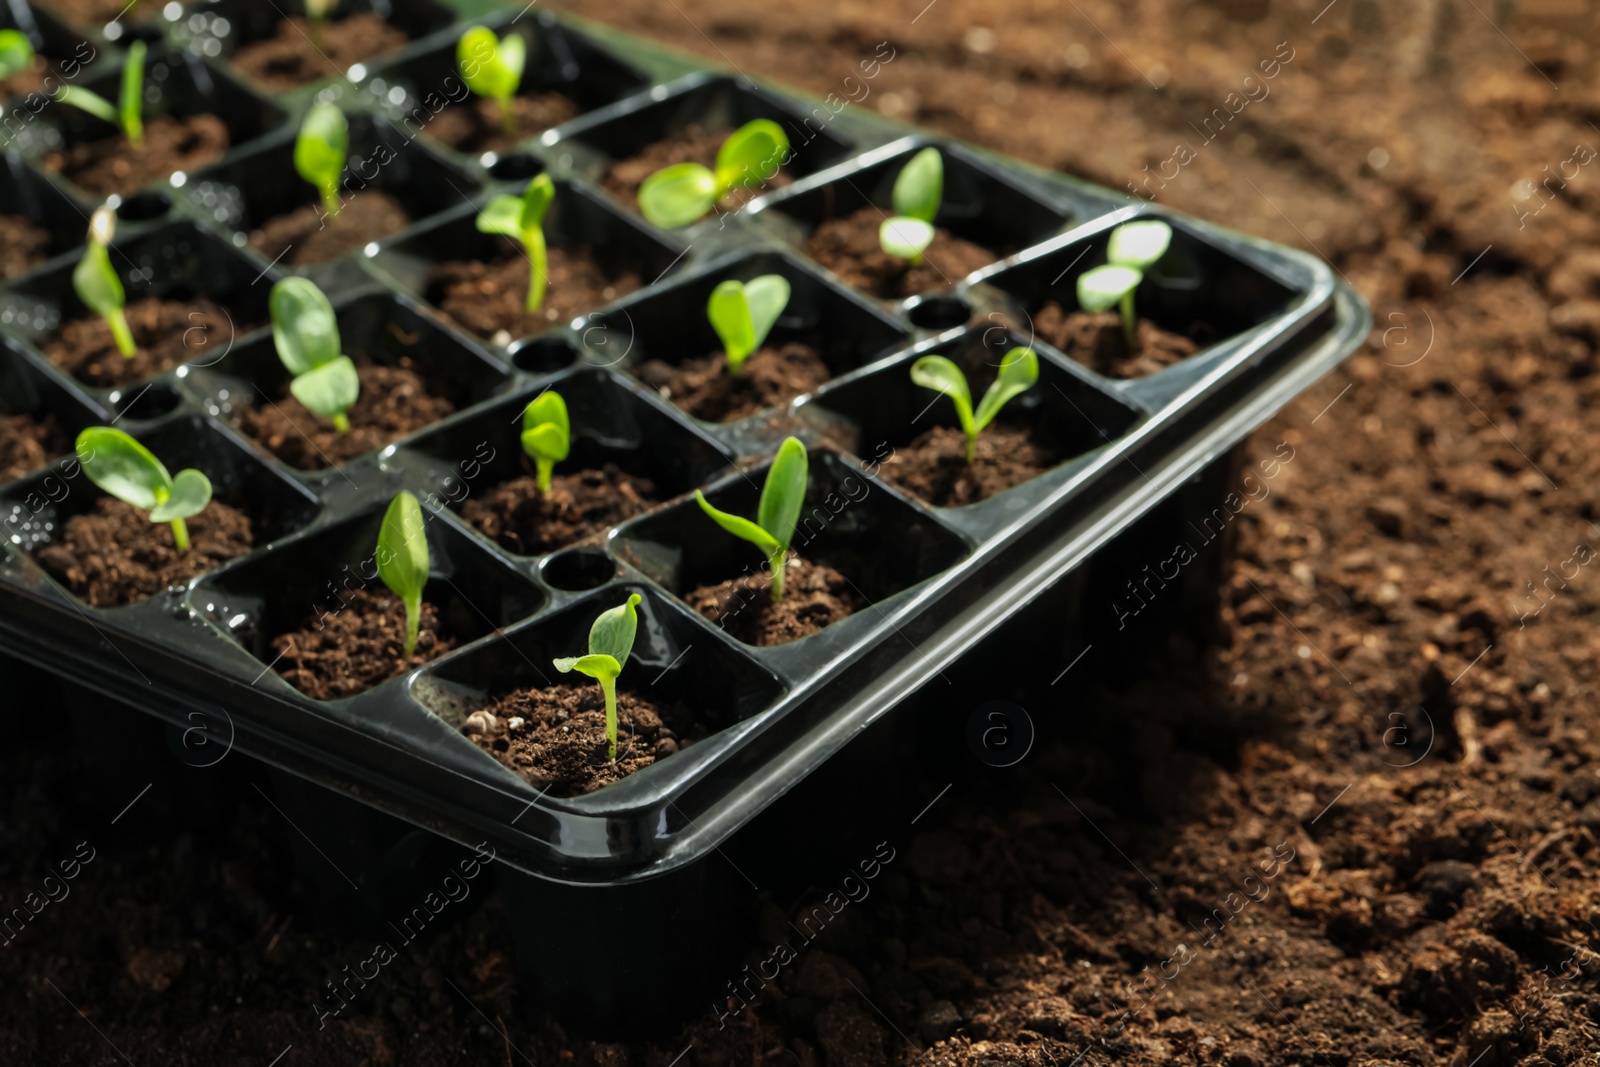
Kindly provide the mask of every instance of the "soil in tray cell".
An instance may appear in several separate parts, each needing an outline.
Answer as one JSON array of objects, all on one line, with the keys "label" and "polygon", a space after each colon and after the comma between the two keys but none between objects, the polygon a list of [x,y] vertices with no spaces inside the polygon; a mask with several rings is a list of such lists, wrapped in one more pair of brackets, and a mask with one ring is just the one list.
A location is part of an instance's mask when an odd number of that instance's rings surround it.
[{"label": "soil in tray cell", "polygon": [[791,554],[784,571],[785,584],[782,602],[772,602],[770,574],[765,570],[692,590],[684,597],[691,607],[740,641],[757,646],[774,646],[807,637],[852,614],[861,604],[861,597],[850,579],[827,563]]},{"label": "soil in tray cell", "polygon": [[391,678],[429,662],[454,648],[457,640],[447,632],[441,632],[438,609],[424,602],[414,654],[405,656],[405,615],[401,600],[386,590],[357,590],[336,611],[321,611],[306,620],[299,630],[276,637],[271,644],[276,671],[298,690],[316,700],[335,700],[355,696]]},{"label": "soil in tray cell", "polygon": [[822,222],[803,246],[806,254],[850,285],[879,298],[893,300],[948,287],[968,275],[995,262],[998,257],[986,249],[937,226],[932,244],[927,248],[921,262],[915,265],[888,255],[881,247],[880,229],[889,214],[870,205],[847,216]]},{"label": "soil in tray cell", "polygon": [[504,255],[490,262],[450,261],[435,267],[430,287],[435,301],[448,318],[473,335],[505,343],[518,338],[534,336],[639,289],[644,283],[638,272],[627,268],[611,269],[586,248],[547,248],[546,294],[538,312],[526,311],[531,265],[525,253],[509,244]]},{"label": "soil in tray cell", "polygon": [[201,360],[214,354],[214,346],[228,344],[235,335],[242,335],[253,325],[235,321],[225,309],[205,299],[186,302],[147,298],[128,303],[124,313],[138,350],[133,357],[124,357],[118,349],[112,331],[103,318],[95,315],[66,322],[43,350],[54,363],[90,387],[108,389],[140,382],[191,360]]},{"label": "soil in tray cell", "polygon": [[287,214],[269,219],[250,235],[250,246],[270,260],[300,266],[324,263],[355,252],[407,227],[412,220],[405,208],[395,197],[377,190],[364,190],[345,197],[337,217],[329,218],[320,202],[305,205]]},{"label": "soil in tray cell", "polygon": [[[1130,350],[1120,314],[1116,311],[1094,313],[1065,311],[1060,304],[1051,301],[1042,308],[1033,321],[1038,335],[1078,362],[1110,377],[1127,379],[1145,376],[1175,364],[1199,351],[1201,345],[1189,337],[1167,331],[1147,319],[1138,319],[1135,346]],[[1192,333],[1205,333],[1205,329],[1197,327]]]},{"label": "soil in tray cell", "polygon": [[224,121],[211,113],[184,117],[164,115],[145,120],[144,143],[135,147],[121,133],[49,153],[44,158],[45,165],[88,192],[104,196],[132,194],[179,171],[189,172],[219,160],[230,146],[229,132]]},{"label": "soil in tray cell", "polygon": [[610,463],[599,469],[554,475],[550,493],[539,492],[534,476],[522,476],[491,488],[480,497],[469,499],[461,510],[463,519],[508,551],[527,556],[542,555],[595,536],[643,512],[658,502],[655,483],[628,474]]},{"label": "soil in tray cell", "polygon": [[691,359],[674,366],[658,359],[644,362],[634,371],[635,375],[688,414],[708,422],[729,422],[788,404],[791,400],[815,390],[831,378],[831,372],[815,348],[796,340],[777,346],[764,347],[749,356],[738,375],[729,375],[726,357],[723,353]]},{"label": "soil in tray cell", "polygon": [[26,217],[14,215],[0,215],[0,278],[9,278],[22,274],[47,259],[51,242],[51,234]]},{"label": "soil in tray cell", "polygon": [[980,435],[971,461],[966,460],[966,435],[956,427],[936,427],[918,436],[908,445],[895,451],[882,462],[881,475],[899,488],[928,503],[941,507],[956,507],[975,503],[1039,476],[1061,461],[1055,452],[1037,442],[1028,428],[997,422],[986,428]]},{"label": "soil in tray cell", "polygon": [[472,155],[501,150],[534,137],[577,116],[582,110],[574,100],[558,92],[545,92],[512,98],[513,128],[506,130],[498,103],[475,96],[464,102],[447,106],[425,126],[424,135],[454,150]]},{"label": "soil in tray cell", "polygon": [[[699,125],[690,125],[674,136],[647,146],[630,158],[613,162],[602,176],[601,183],[604,188],[630,207],[636,206],[639,186],[653,173],[675,163],[694,162],[713,169],[718,151],[732,130],[709,130]],[[746,202],[765,193],[791,184],[792,178],[781,169],[761,186],[733,190],[717,206],[719,210],[736,210]]]},{"label": "soil in tray cell", "polygon": [[280,92],[320,79],[338,77],[354,65],[404,46],[410,38],[402,31],[373,12],[359,12],[326,22],[319,41],[314,40],[306,19],[297,16],[281,20],[273,36],[244,45],[233,56],[233,64],[268,88]]},{"label": "soil in tray cell", "polygon": [[24,414],[0,414],[0,483],[12,480],[30,471],[42,468],[53,458],[66,455],[73,451],[73,441],[53,415],[46,413],[39,416]]}]

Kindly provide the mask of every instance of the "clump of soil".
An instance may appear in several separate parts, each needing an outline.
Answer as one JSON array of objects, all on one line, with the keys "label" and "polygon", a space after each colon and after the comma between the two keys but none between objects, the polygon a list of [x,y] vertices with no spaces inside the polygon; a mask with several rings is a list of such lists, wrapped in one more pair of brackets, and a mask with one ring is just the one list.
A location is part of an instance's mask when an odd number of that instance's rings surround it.
[{"label": "clump of soil", "polygon": [[601,468],[553,476],[550,493],[539,492],[535,476],[523,476],[493,487],[481,497],[469,499],[461,510],[463,519],[510,552],[530,556],[548,553],[592,537],[646,510],[658,501],[654,482],[628,474],[609,462]]},{"label": "clump of soil", "polygon": [[297,265],[324,263],[358,251],[370,242],[377,241],[403,229],[412,221],[404,206],[394,197],[381,191],[369,189],[347,196],[336,218],[327,218],[320,200],[268,220],[250,235],[250,245],[267,258]]},{"label": "clump of soil", "polygon": [[582,110],[576,101],[561,93],[553,91],[513,97],[513,133],[505,130],[498,102],[474,96],[467,101],[446,107],[430,120],[424,130],[425,135],[459,152],[475,155],[490,151],[498,151],[536,136],[577,116]]},{"label": "clump of soil", "polygon": [[58,539],[35,554],[41,566],[92,607],[107,608],[131,604],[210,571],[253,550],[254,540],[249,520],[242,512],[214,500],[199,514],[186,520],[191,548],[181,553],[175,548],[171,524],[151,522],[145,513],[115,498],[100,497],[90,511],[68,518]]},{"label": "clump of soil", "polygon": [[0,414],[0,483],[6,482],[43,467],[54,457],[65,455],[73,451],[73,441],[52,413],[47,412],[38,417],[28,414]]},{"label": "clump of soil", "polygon": [[280,20],[273,36],[246,44],[235,53],[232,63],[267,88],[280,92],[317,80],[341,76],[353,65],[404,46],[410,40],[404,32],[373,12],[360,12],[325,23],[321,41],[313,43],[308,20],[297,16]]},{"label": "clump of soil", "polygon": [[540,310],[531,314],[525,310],[532,264],[524,252],[509,242],[505,255],[491,262],[448,261],[433,269],[431,289],[440,294],[435,302],[445,315],[472,334],[488,339],[512,340],[537,334],[639,289],[644,283],[638,272],[627,268],[609,269],[586,247],[567,249],[548,247],[545,298]]},{"label": "clump of soil", "polygon": [[359,589],[337,610],[312,615],[295,631],[277,636],[271,643],[276,672],[299,691],[316,700],[330,701],[355,696],[393,677],[420,666],[455,648],[456,637],[441,630],[439,610],[431,603],[422,603],[417,643],[411,656],[404,655],[405,615],[402,601],[387,590]]},{"label": "clump of soil", "polygon": [[90,193],[106,196],[112,194],[129,195],[180,170],[189,172],[218,160],[230,147],[230,136],[225,122],[211,113],[183,117],[164,115],[145,120],[144,143],[136,148],[121,133],[49,153],[44,157],[45,165]]},{"label": "clump of soil", "polygon": [[825,221],[815,230],[804,246],[805,253],[852,286],[882,299],[899,299],[934,289],[947,288],[964,277],[995,262],[998,257],[986,248],[956,236],[942,227],[935,227],[935,238],[925,252],[921,262],[913,266],[882,251],[880,229],[888,214],[870,205],[847,216]]},{"label": "clump of soil", "polygon": [[0,78],[0,99],[6,100],[42,91],[45,85],[45,79],[52,71],[52,65],[42,56],[36,55],[34,62],[29,68],[8,78]]},{"label": "clump of soil", "polygon": [[1077,361],[1100,373],[1117,378],[1133,378],[1145,376],[1175,364],[1199,351],[1200,346],[1190,338],[1164,330],[1147,319],[1139,319],[1136,325],[1136,346],[1129,351],[1120,313],[1116,311],[1093,313],[1079,311],[1069,313],[1057,302],[1051,301],[1042,308],[1033,321],[1036,334]]},{"label": "clump of soil", "polygon": [[[713,130],[697,124],[691,124],[672,137],[650,144],[631,157],[611,163],[602,176],[601,183],[604,188],[629,206],[636,206],[639,187],[652,173],[674,164],[692,162],[714,169],[717,153],[732,130]],[[735,211],[751,199],[791,184],[793,179],[781,169],[757,187],[734,189],[715,207],[720,211]]]},{"label": "clump of soil", "polygon": [[355,405],[346,413],[351,428],[345,432],[337,431],[330,422],[311,412],[290,394],[287,382],[277,401],[241,408],[238,420],[239,428],[291,466],[303,470],[323,470],[385,446],[454,412],[454,405],[447,399],[430,393],[427,383],[406,358],[397,367],[362,358],[355,359],[361,392]]},{"label": "clump of soil", "polygon": [[616,782],[704,737],[708,731],[682,706],[657,704],[624,690],[617,693],[618,743],[616,761],[607,761],[604,697],[598,684],[560,685],[514,691],[468,717],[468,729],[479,746],[551,797],[583,795]]},{"label": "clump of soil", "polygon": [[784,567],[785,584],[783,601],[774,605],[771,598],[771,574],[765,569],[734,579],[694,589],[683,598],[696,611],[740,641],[757,646],[775,646],[806,637],[854,613],[861,601],[850,579],[826,563],[791,554]]},{"label": "clump of soil", "polygon": [[48,258],[52,238],[48,232],[25,217],[13,215],[0,215],[0,278],[10,278],[24,273]]},{"label": "clump of soil", "polygon": [[1056,452],[1039,443],[1028,429],[996,421],[980,433],[972,462],[965,460],[966,436],[958,427],[936,427],[918,436],[908,446],[897,449],[883,461],[879,472],[895,486],[934,506],[953,507],[976,503],[1040,475],[1060,461]]},{"label": "clump of soil", "polygon": [[108,324],[99,315],[68,321],[45,347],[45,354],[58,366],[89,386],[107,389],[142,381],[191,360],[208,356],[215,347],[226,347],[237,333],[243,335],[251,324],[235,323],[223,308],[205,299],[186,302],[147,298],[127,305],[124,313],[138,350],[130,359],[121,354]]},{"label": "clump of soil", "polygon": [[723,353],[692,359],[675,366],[658,359],[645,361],[633,373],[691,416],[710,422],[731,422],[789,402],[816,389],[831,379],[831,372],[815,348],[802,342],[791,341],[777,347],[763,347],[748,357],[738,376],[728,374],[726,357]]}]

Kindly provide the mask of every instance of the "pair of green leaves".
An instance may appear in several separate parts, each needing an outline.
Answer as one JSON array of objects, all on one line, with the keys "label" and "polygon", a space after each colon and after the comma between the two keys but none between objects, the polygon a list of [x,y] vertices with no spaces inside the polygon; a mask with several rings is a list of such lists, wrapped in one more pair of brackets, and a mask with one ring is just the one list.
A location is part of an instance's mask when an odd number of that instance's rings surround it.
[{"label": "pair of green leaves", "polygon": [[1143,279],[1144,271],[1160,259],[1170,246],[1172,231],[1167,223],[1157,220],[1140,220],[1121,225],[1111,233],[1108,244],[1108,263],[1090,270],[1079,276],[1077,283],[1078,303],[1084,311],[1094,313],[1105,311],[1120,301],[1125,337],[1130,350],[1135,344],[1137,322],[1134,310],[1134,292]]},{"label": "pair of green leaves", "polygon": [[308,111],[297,136],[293,157],[297,173],[317,189],[329,220],[336,219],[342,207],[339,189],[349,150],[349,124],[344,112],[332,103],[316,102]]},{"label": "pair of green leaves", "polygon": [[529,314],[537,312],[542,305],[546,290],[548,271],[547,247],[543,231],[544,219],[555,196],[555,186],[548,174],[541,174],[530,181],[521,197],[503,195],[492,198],[474,221],[478,232],[506,235],[521,244],[530,262],[530,280],[525,307]]},{"label": "pair of green leaves", "polygon": [[475,27],[466,31],[458,41],[457,52],[458,66],[467,85],[474,93],[497,102],[501,112],[503,126],[507,134],[515,133],[515,114],[510,103],[521,84],[527,57],[527,41],[515,31],[500,39],[487,27]]},{"label": "pair of green leaves", "polygon": [[83,431],[76,440],[76,451],[83,469],[92,482],[108,494],[147,513],[151,522],[170,522],[177,551],[184,552],[190,547],[186,519],[200,513],[212,500],[212,486],[205,474],[195,469],[183,469],[174,478],[160,460],[127,433],[111,427],[91,427]]},{"label": "pair of green leaves", "polygon": [[418,638],[422,597],[430,572],[430,561],[423,514],[417,497],[403,490],[391,501],[383,520],[374,557],[379,577],[404,604],[406,633],[404,651],[407,658],[414,653]]},{"label": "pair of green leaves", "polygon": [[0,30],[0,79],[8,79],[26,71],[33,66],[36,56],[35,50],[29,37],[20,31],[12,29]]},{"label": "pair of green leaves", "polygon": [[566,459],[570,450],[570,422],[566,403],[558,393],[550,389],[529,402],[524,411],[521,441],[525,453],[534,460],[537,472],[537,484],[540,491],[548,494],[552,489],[553,465]]},{"label": "pair of green leaves", "polygon": [[137,353],[137,348],[124,313],[126,298],[124,286],[110,259],[109,248],[115,232],[116,216],[114,209],[104,204],[93,212],[87,236],[87,246],[72,275],[75,292],[84,305],[104,319],[109,327],[121,355],[131,360]]},{"label": "pair of green leaves", "polygon": [[887,255],[914,265],[920,264],[923,253],[933,240],[935,233],[933,224],[942,203],[943,181],[942,156],[936,148],[930,147],[919,151],[898,174],[893,189],[893,206],[895,214],[880,225],[880,245]]},{"label": "pair of green leaves", "polygon": [[636,608],[643,598],[636,592],[622,605],[604,612],[596,619],[589,634],[588,654],[580,657],[556,658],[553,665],[563,673],[575,671],[596,679],[601,685],[605,700],[608,761],[616,761],[618,737],[616,682],[630,655],[636,637],[638,620]]},{"label": "pair of green leaves", "polygon": [[980,432],[991,424],[1005,404],[1035,384],[1039,373],[1037,356],[1031,348],[1019,347],[1010,350],[1003,359],[996,380],[991,384],[974,412],[969,384],[959,366],[945,356],[931,355],[920,357],[910,369],[914,384],[938,391],[951,399],[956,408],[959,421],[966,438],[966,460],[972,462]]},{"label": "pair of green leaves", "polygon": [[653,224],[668,230],[690,225],[706,215],[725,196],[737,189],[762,185],[776,175],[789,154],[789,141],[782,127],[769,119],[756,119],[738,128],[720,146],[713,170],[698,163],[674,164],[652,174],[643,182],[638,192],[640,212]]},{"label": "pair of green leaves", "polygon": [[725,280],[715,288],[708,302],[707,316],[724,347],[730,374],[739,375],[747,358],[761,346],[787,306],[791,293],[790,282],[780,274],[762,275],[749,281]]},{"label": "pair of green leaves", "polygon": [[771,595],[774,603],[781,602],[784,589],[783,581],[784,567],[805,498],[808,476],[808,456],[803,442],[792,436],[784,440],[768,472],[759,502],[756,522],[721,511],[712,506],[699,489],[694,492],[696,500],[704,512],[726,531],[757,546],[767,557],[771,575]]},{"label": "pair of green leaves", "polygon": [[123,69],[119,101],[117,105],[90,91],[76,86],[65,86],[59,89],[55,98],[58,102],[73,106],[107,122],[118,125],[131,144],[137,147],[143,144],[144,127],[142,122],[144,69],[148,46],[142,41],[135,41],[129,48]]},{"label": "pair of green leaves", "polygon": [[353,360],[341,353],[341,340],[336,316],[328,299],[317,286],[305,278],[291,277],[275,283],[269,300],[275,346],[281,362],[293,376],[290,393],[311,412],[331,420],[339,432],[349,431],[347,412],[359,399],[360,383]]}]

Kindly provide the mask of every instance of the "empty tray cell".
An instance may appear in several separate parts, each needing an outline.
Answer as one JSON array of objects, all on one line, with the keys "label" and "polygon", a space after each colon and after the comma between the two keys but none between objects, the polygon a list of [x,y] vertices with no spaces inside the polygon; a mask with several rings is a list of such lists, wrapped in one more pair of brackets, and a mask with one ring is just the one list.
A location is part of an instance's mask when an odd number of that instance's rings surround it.
[{"label": "empty tray cell", "polygon": [[1090,314],[1079,311],[1076,281],[1084,272],[1106,263],[1109,234],[1124,217],[1097,225],[1091,232],[1066,238],[1024,255],[1019,262],[981,275],[979,279],[1017,298],[1027,318],[1014,325],[1017,330],[1035,334],[1079,362],[1113,378],[1133,378],[1151,374],[1271,320],[1286,310],[1296,295],[1294,290],[1176,219],[1165,219],[1173,228],[1171,244],[1165,256],[1146,271],[1133,297],[1138,324],[1137,341],[1130,351],[1118,310]]},{"label": "empty tray cell", "polygon": [[73,84],[102,53],[83,33],[66,25],[52,12],[23,0],[13,0],[0,8],[0,29],[15,29],[27,35],[36,51],[32,66],[0,81],[0,100],[15,100],[17,109],[36,112],[58,93],[61,86]]},{"label": "empty tray cell", "polygon": [[261,331],[192,376],[193,387],[211,413],[234,422],[243,432],[292,467],[309,471],[334,467],[381,448],[494,394],[509,379],[506,367],[433,320],[413,304],[378,292],[334,300],[342,351],[355,362],[360,381],[360,397],[347,413],[350,429],[344,432],[303,406],[290,394],[291,375],[281,362],[271,332]]},{"label": "empty tray cell", "polygon": [[[720,446],[673,411],[620,376],[605,371],[574,370],[458,417],[408,442],[405,450],[432,460],[433,503],[456,509],[467,523],[508,552],[524,556],[542,555],[581,542],[603,538],[608,530],[696,487],[730,467],[730,457]],[[538,490],[535,464],[522,449],[523,412],[530,400],[554,390],[568,406],[571,444],[569,457],[554,466],[550,492]]]},{"label": "empty tray cell", "polygon": [[174,474],[189,468],[199,469],[213,483],[213,500],[202,512],[186,520],[189,548],[178,552],[170,525],[150,522],[146,513],[109,496],[89,480],[75,458],[58,463],[47,472],[8,486],[0,506],[0,521],[6,541],[30,553],[55,580],[91,607],[110,608],[131,604],[208,573],[308,524],[318,513],[317,497],[274,471],[227,432],[199,415],[179,415],[136,431],[134,436]]},{"label": "empty tray cell", "polygon": [[0,344],[0,485],[51,465],[52,460],[72,456],[75,437],[83,428],[101,421],[98,412],[67,386],[32,362],[30,358],[12,346]]},{"label": "empty tray cell", "polygon": [[51,257],[83,245],[88,224],[83,211],[68,195],[39,173],[27,167],[15,154],[6,153],[0,160],[0,279],[17,277],[42,264]]},{"label": "empty tray cell", "polygon": [[446,515],[423,509],[431,575],[424,589],[418,640],[412,655],[405,655],[405,612],[401,601],[385,585],[377,569],[384,558],[377,544],[388,504],[387,500],[354,516],[288,541],[214,576],[194,592],[192,603],[292,686],[316,700],[350,698],[448,652],[489,636],[539,610],[545,599],[532,582],[484,548]]}]

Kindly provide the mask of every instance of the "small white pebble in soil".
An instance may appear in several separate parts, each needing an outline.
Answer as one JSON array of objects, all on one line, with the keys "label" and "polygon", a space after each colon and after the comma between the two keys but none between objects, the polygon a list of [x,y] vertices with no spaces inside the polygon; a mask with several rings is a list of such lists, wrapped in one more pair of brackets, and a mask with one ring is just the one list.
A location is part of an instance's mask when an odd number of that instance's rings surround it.
[{"label": "small white pebble in soil", "polygon": [[1367,160],[1368,164],[1375,170],[1380,170],[1387,166],[1391,158],[1389,152],[1385,149],[1381,147],[1375,147],[1368,153]]},{"label": "small white pebble in soil", "polygon": [[1150,66],[1146,72],[1146,79],[1157,89],[1161,89],[1169,82],[1171,77],[1170,72],[1164,64],[1158,62]]},{"label": "small white pebble in soil", "polygon": [[1074,43],[1066,48],[1063,55],[1063,59],[1067,66],[1073,69],[1081,69],[1090,63],[1091,55],[1087,47],[1080,43]]},{"label": "small white pebble in soil", "polygon": [[1249,680],[1248,675],[1243,672],[1239,672],[1232,678],[1232,684],[1236,687],[1243,687],[1247,685]]},{"label": "small white pebble in soil", "polygon": [[1311,657],[1312,651],[1310,647],[1306,645],[1300,645],[1297,649],[1297,655],[1302,659],[1308,659]]},{"label": "small white pebble in soil", "polygon": [[977,26],[971,29],[964,35],[963,42],[966,48],[974,53],[985,54],[994,50],[997,41],[996,36],[992,30],[986,27]]}]

